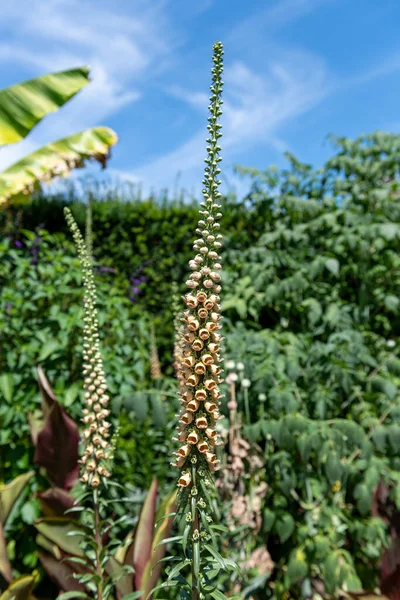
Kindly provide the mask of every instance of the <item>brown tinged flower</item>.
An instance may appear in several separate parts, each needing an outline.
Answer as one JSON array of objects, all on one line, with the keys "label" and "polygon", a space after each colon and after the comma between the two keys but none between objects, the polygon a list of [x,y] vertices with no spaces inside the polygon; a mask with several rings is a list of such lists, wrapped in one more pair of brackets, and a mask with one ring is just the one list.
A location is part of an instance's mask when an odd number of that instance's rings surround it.
[{"label": "brown tinged flower", "polygon": [[[219,387],[221,370],[220,346],[223,339],[220,334],[221,322],[220,294],[221,290],[221,257],[219,251],[222,246],[219,222],[222,216],[219,201],[221,194],[217,189],[220,183],[218,179],[220,158],[218,141],[221,136],[219,120],[221,113],[221,103],[220,96],[222,89],[222,45],[218,43],[214,47],[214,55],[213,80],[208,129],[209,133],[203,192],[204,200],[201,204],[198,225],[196,232],[198,236],[193,245],[195,252],[189,263],[190,274],[186,282],[189,291],[183,298],[185,307],[181,321],[183,325],[180,363],[175,359],[175,364],[178,368],[178,377],[182,407],[179,420],[180,432],[178,439],[186,443],[178,449],[178,456],[175,462],[177,466],[184,469],[178,483],[181,488],[197,488],[197,478],[201,472],[207,473],[217,470],[219,465],[216,454],[210,449],[219,443],[215,422],[220,418],[218,408],[221,395]],[[190,463],[191,471],[187,470]]]},{"label": "brown tinged flower", "polygon": [[98,329],[98,319],[96,305],[96,291],[91,258],[87,250],[82,236],[70,210],[66,207],[65,212],[66,220],[71,231],[78,253],[82,269],[84,290],[84,330],[83,353],[83,368],[85,396],[85,407],[82,420],[85,426],[82,436],[84,448],[82,460],[81,481],[95,487],[100,485],[102,477],[107,478],[111,475],[105,465],[110,456],[112,446],[108,440],[110,423],[106,420],[110,413],[107,409],[109,399],[100,348]]}]

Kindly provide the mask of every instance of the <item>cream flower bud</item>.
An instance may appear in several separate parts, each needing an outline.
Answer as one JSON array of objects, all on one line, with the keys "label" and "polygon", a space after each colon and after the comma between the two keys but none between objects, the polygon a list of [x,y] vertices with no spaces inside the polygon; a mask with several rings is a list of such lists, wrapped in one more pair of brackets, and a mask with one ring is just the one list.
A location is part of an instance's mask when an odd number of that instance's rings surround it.
[{"label": "cream flower bud", "polygon": [[199,379],[197,375],[195,374],[191,374],[187,380],[186,384],[191,387],[195,387],[198,383]]},{"label": "cream flower bud", "polygon": [[217,458],[215,454],[211,452],[206,452],[205,456],[208,463],[211,464],[215,463],[217,460]]},{"label": "cream flower bud", "polygon": [[210,440],[214,440],[217,436],[217,432],[215,429],[208,427],[205,432],[207,436]]},{"label": "cream flower bud", "polygon": [[198,306],[198,302],[197,298],[189,294],[185,297],[184,297],[186,304],[191,308],[196,308],[197,304]]},{"label": "cream flower bud", "polygon": [[191,444],[197,444],[199,439],[199,438],[198,434],[194,431],[190,432],[187,438],[188,443]]},{"label": "cream flower bud", "polygon": [[203,349],[204,345],[203,341],[200,339],[196,339],[192,344],[192,349],[195,351],[200,351]]},{"label": "cream flower bud", "polygon": [[206,369],[206,368],[204,364],[200,362],[195,365],[194,370],[196,374],[201,375],[205,373]]},{"label": "cream flower bud", "polygon": [[178,451],[179,455],[185,457],[186,457],[190,454],[191,450],[190,445],[188,444],[185,445],[180,447]]},{"label": "cream flower bud", "polygon": [[195,392],[195,396],[196,400],[200,401],[200,402],[205,400],[207,396],[207,394],[205,390],[204,389],[200,389]]},{"label": "cream flower bud", "polygon": [[191,401],[187,403],[186,407],[188,411],[192,412],[196,412],[199,406],[199,402],[196,400],[191,400]]},{"label": "cream flower bud", "polygon": [[186,473],[182,475],[181,475],[180,479],[179,477],[178,485],[182,487],[186,487],[190,484],[191,480],[191,476],[190,473]]},{"label": "cream flower bud", "polygon": [[206,366],[210,365],[214,363],[214,359],[212,355],[210,354],[206,354],[202,356],[202,361]]},{"label": "cream flower bud", "polygon": [[90,483],[92,487],[96,488],[98,487],[100,483],[100,479],[98,475],[96,474],[94,474],[92,478]]},{"label": "cream flower bud", "polygon": [[210,279],[205,279],[203,283],[204,287],[208,288],[206,289],[210,289],[212,288],[214,284],[212,280]]},{"label": "cream flower bud", "polygon": [[195,357],[193,356],[188,356],[183,360],[183,364],[188,367],[190,368],[191,366],[192,368],[195,363]]},{"label": "cream flower bud", "polygon": [[193,420],[193,413],[189,412],[182,413],[181,420],[185,425],[190,424]]},{"label": "cream flower bud", "polygon": [[208,451],[209,451],[209,447],[206,441],[200,441],[197,445],[197,447],[200,453],[204,453]]},{"label": "cream flower bud", "polygon": [[175,463],[177,467],[182,467],[185,462],[185,457],[181,456],[177,456],[176,458],[176,462]]},{"label": "cream flower bud", "polygon": [[199,321],[196,319],[192,320],[188,323],[188,328],[192,331],[196,331],[199,327]]},{"label": "cream flower bud", "polygon": [[210,337],[210,333],[207,329],[203,328],[199,330],[199,336],[202,340],[206,340]]},{"label": "cream flower bud", "polygon": [[213,390],[216,386],[217,385],[214,379],[208,379],[207,381],[206,379],[204,386],[205,384],[206,389],[209,391]]},{"label": "cream flower bud", "polygon": [[206,429],[208,426],[208,422],[205,416],[201,416],[196,419],[196,427],[199,429]]},{"label": "cream flower bud", "polygon": [[202,303],[206,301],[207,297],[207,296],[204,291],[200,291],[197,295],[196,297],[197,297],[198,302]]},{"label": "cream flower bud", "polygon": [[208,310],[212,309],[217,302],[217,296],[213,294],[204,302],[205,309],[206,307]]}]

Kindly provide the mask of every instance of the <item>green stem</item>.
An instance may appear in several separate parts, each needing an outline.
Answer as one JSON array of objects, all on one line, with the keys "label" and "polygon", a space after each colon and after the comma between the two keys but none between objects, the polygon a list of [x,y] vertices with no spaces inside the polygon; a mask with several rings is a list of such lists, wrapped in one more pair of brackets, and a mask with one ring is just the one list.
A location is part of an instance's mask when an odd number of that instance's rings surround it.
[{"label": "green stem", "polygon": [[250,424],[250,415],[249,402],[248,391],[246,387],[244,390],[244,396],[245,410],[247,423]]},{"label": "green stem", "polygon": [[[191,496],[192,533],[192,600],[199,600],[199,583],[200,561],[200,528],[198,511],[197,506],[197,494]],[[192,489],[197,487],[197,470],[196,465],[192,465]]]},{"label": "green stem", "polygon": [[97,595],[96,600],[103,600],[103,572],[101,563],[102,541],[100,527],[100,512],[97,489],[93,489],[93,504],[95,519],[95,530],[96,550],[95,567],[96,573],[99,579],[97,586]]}]

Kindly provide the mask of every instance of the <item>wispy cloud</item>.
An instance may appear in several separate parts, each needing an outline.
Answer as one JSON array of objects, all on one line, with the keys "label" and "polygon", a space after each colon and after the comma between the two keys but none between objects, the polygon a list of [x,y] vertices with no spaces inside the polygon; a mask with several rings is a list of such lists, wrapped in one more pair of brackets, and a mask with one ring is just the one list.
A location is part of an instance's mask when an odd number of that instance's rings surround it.
[{"label": "wispy cloud", "polygon": [[[282,124],[312,108],[324,97],[328,90],[327,74],[324,62],[309,54],[297,52],[294,56],[286,53],[285,62],[269,62],[263,72],[253,70],[242,62],[236,62],[227,66],[224,79],[226,84],[225,89],[223,112],[223,142],[225,165],[231,164],[245,150],[262,142],[269,142],[273,148],[286,149],[286,145],[279,137],[278,129]],[[199,182],[198,191],[200,186],[205,147],[206,129],[204,123],[204,128],[197,132],[179,147],[149,163],[138,167],[132,175],[125,173],[120,175],[155,185],[171,185],[179,169],[182,175],[182,186],[191,187],[195,179]],[[192,108],[205,114],[208,103],[207,94],[195,91],[186,91],[181,87],[167,88],[170,93],[187,103]]]},{"label": "wispy cloud", "polygon": [[[162,2],[145,3],[137,1],[133,10],[116,12],[106,2],[91,0],[81,2],[77,0],[50,0],[35,3],[35,11],[28,0],[21,0],[17,3],[10,3],[0,14],[0,31],[14,32],[0,43],[0,63],[13,65],[20,64],[32,76],[85,64],[90,64],[92,82],[82,90],[76,98],[52,118],[51,129],[47,119],[36,128],[30,137],[30,147],[37,147],[51,140],[97,124],[123,107],[139,99],[141,94],[139,85],[146,78],[150,68],[154,74],[165,66],[170,50],[168,28],[165,19]],[[0,165],[4,167],[7,161],[23,155],[24,145],[20,144],[15,151],[0,156]]]}]

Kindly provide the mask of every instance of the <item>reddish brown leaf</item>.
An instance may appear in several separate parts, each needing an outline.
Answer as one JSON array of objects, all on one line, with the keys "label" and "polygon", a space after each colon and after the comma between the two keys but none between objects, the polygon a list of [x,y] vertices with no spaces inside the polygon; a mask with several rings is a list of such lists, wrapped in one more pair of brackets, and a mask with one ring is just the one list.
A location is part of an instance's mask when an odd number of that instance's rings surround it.
[{"label": "reddish brown leaf", "polygon": [[142,589],[142,580],[144,571],[151,556],[153,539],[154,534],[158,480],[154,478],[145,500],[136,530],[133,548],[133,566],[135,570],[134,578],[136,591]]},{"label": "reddish brown leaf", "polygon": [[44,516],[65,516],[65,511],[73,507],[75,500],[68,492],[60,488],[50,488],[44,492],[37,494]]},{"label": "reddish brown leaf", "polygon": [[70,591],[85,592],[85,586],[77,581],[74,577],[74,573],[78,573],[81,574],[89,571],[83,566],[74,562],[70,563],[67,561],[68,555],[64,554],[62,560],[57,559],[49,553],[44,553],[40,552],[38,555],[41,563],[44,569],[48,575],[58,586],[64,592]]},{"label": "reddish brown leaf", "polygon": [[78,451],[79,437],[78,428],[73,419],[69,417],[64,409],[57,401],[49,383],[43,371],[39,365],[38,370],[38,379],[42,400],[42,408],[45,420],[42,428],[37,435],[36,443],[35,462],[46,469],[49,477],[54,484],[61,488],[68,490],[77,482],[79,471],[78,461],[79,457]]}]

